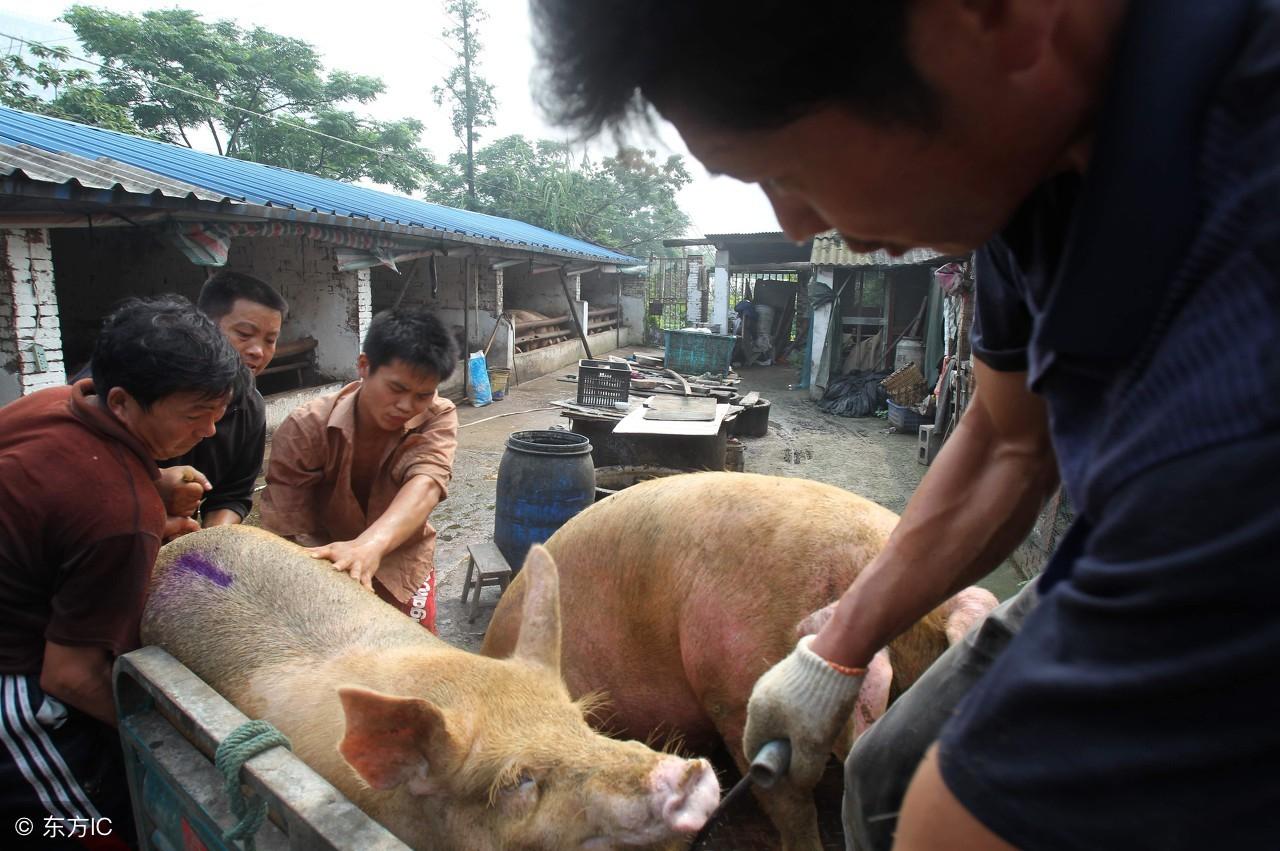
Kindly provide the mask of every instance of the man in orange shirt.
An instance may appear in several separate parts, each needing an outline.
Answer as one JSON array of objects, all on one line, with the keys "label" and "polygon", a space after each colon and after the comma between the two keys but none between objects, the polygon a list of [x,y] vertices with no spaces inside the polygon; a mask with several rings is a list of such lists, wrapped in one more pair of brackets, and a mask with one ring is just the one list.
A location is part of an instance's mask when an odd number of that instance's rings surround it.
[{"label": "man in orange shirt", "polygon": [[454,404],[436,393],[438,385],[450,376],[458,361],[457,345],[441,322],[429,311],[397,309],[378,314],[372,321],[357,362],[360,380],[333,394],[315,399],[292,412],[274,433],[261,514],[264,527],[307,547],[433,632],[435,616],[434,548],[436,533],[427,520],[435,506],[446,497],[456,445],[457,417]]}]

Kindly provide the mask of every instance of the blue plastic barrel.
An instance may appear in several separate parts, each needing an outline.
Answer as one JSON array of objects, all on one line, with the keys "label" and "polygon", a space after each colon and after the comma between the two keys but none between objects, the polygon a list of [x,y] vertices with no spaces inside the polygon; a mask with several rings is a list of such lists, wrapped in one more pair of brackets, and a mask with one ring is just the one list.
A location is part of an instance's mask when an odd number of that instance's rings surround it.
[{"label": "blue plastic barrel", "polygon": [[572,432],[555,430],[514,432],[508,439],[498,472],[494,533],[494,541],[514,572],[518,572],[532,544],[544,542],[567,521],[594,501],[595,487],[591,444],[586,437]]}]

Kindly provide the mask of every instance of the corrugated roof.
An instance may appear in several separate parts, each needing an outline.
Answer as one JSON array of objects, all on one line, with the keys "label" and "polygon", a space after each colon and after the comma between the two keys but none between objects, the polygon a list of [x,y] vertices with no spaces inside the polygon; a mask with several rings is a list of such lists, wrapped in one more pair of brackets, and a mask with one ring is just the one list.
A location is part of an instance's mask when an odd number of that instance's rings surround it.
[{"label": "corrugated roof", "polygon": [[665,239],[662,244],[667,247],[689,247],[703,245],[723,245],[729,243],[745,244],[752,243],[791,242],[782,231],[765,232],[708,234],[701,237]]},{"label": "corrugated roof", "polygon": [[19,173],[34,181],[60,184],[75,183],[87,188],[113,190],[120,189],[134,194],[149,195],[156,193],[173,198],[194,198],[216,202],[226,200],[224,196],[181,181],[173,180],[145,170],[134,168],[106,157],[91,160],[71,153],[47,151],[24,144],[14,146],[0,143],[0,174],[10,176]]},{"label": "corrugated roof", "polygon": [[916,248],[896,257],[883,250],[872,252],[856,252],[850,250],[839,235],[834,232],[814,237],[811,263],[815,266],[853,267],[889,267],[918,265],[930,263],[945,256],[928,248]]},{"label": "corrugated roof", "polygon": [[781,231],[771,231],[769,232],[731,233],[709,234],[704,235],[706,239],[713,242],[728,241],[792,241]]},{"label": "corrugated roof", "polygon": [[[0,106],[0,143],[68,154],[92,161],[108,158],[116,163],[215,193],[212,198],[420,228],[505,243],[533,250],[545,249],[603,262],[630,265],[642,262],[633,257],[522,222],[443,206],[390,193],[280,168],[207,153],[152,140],[7,108]],[[69,175],[54,182],[66,182],[79,176]],[[162,191],[158,185],[145,192]]]}]

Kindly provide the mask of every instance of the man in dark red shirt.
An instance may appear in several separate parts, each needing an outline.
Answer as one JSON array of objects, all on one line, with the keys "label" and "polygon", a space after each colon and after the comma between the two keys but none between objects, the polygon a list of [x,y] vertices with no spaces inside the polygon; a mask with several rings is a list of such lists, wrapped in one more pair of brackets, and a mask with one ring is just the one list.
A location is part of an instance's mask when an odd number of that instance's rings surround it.
[{"label": "man in dark red shirt", "polygon": [[98,834],[106,832],[132,843],[129,805],[116,735],[110,671],[115,657],[139,646],[138,626],[148,582],[165,524],[166,510],[155,485],[160,473],[155,460],[179,456],[210,435],[226,408],[240,373],[240,358],[217,327],[183,298],[164,297],[152,300],[129,300],[105,320],[93,357],[93,378],[35,393],[0,409],[0,745],[0,824],[27,818],[41,828],[48,820],[90,819]]}]

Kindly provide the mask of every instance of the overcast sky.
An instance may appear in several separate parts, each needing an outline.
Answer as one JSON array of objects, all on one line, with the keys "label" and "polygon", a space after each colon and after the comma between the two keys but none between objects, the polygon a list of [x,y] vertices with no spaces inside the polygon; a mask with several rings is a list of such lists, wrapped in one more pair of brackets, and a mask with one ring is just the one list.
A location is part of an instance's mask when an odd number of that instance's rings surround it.
[{"label": "overcast sky", "polygon": [[[456,145],[445,110],[435,106],[430,88],[440,82],[456,59],[440,33],[446,26],[441,0],[381,1],[337,6],[332,12],[313,0],[189,0],[179,3],[161,3],[142,0],[107,0],[88,4],[129,13],[174,6],[192,9],[208,20],[230,17],[246,28],[258,26],[314,44],[328,68],[381,77],[387,87],[384,95],[366,110],[379,119],[416,117],[427,126],[422,141],[442,160]],[[526,0],[480,0],[490,17],[482,26],[482,72],[494,86],[498,105],[496,126],[485,130],[486,140],[517,132],[533,138],[565,138],[566,134],[545,124],[532,101],[529,81],[534,62]],[[674,130],[666,125],[657,139],[634,140],[663,154],[684,153],[694,182],[680,194],[680,202],[693,221],[691,234],[775,231],[778,224],[760,189],[727,178],[710,176],[688,155]],[[79,47],[70,28],[53,20],[72,3],[0,0],[0,33],[75,48]],[[21,47],[0,36],[0,47],[8,51]]]}]

